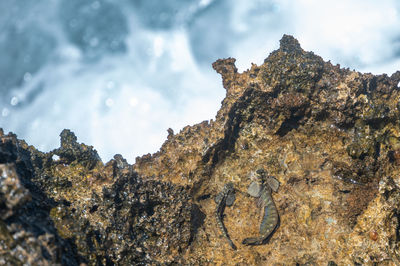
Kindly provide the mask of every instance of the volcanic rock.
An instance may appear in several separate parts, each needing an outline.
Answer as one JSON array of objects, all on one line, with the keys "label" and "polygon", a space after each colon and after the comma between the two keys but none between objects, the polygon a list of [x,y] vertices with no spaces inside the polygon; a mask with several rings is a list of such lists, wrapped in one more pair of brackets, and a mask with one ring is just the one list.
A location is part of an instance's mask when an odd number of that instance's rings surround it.
[{"label": "volcanic rock", "polygon": [[[207,265],[211,264],[246,265],[370,265],[377,263],[384,265],[400,265],[400,71],[390,76],[364,74],[334,65],[311,52],[304,51],[293,36],[284,35],[280,42],[280,48],[269,55],[261,66],[253,65],[245,72],[239,74],[233,58],[218,60],[212,66],[221,76],[227,94],[215,119],[184,128],[176,135],[170,129],[168,138],[157,153],[137,157],[135,165],[129,165],[120,154],[104,165],[93,147],[78,143],[74,134],[68,130],[61,132],[61,147],[47,153],[41,152],[10,134],[0,133],[0,264],[49,264],[80,265],[174,264]],[[271,192],[280,217],[279,225],[263,244],[248,246],[241,244],[243,239],[258,236],[262,215],[268,215],[247,192],[260,170],[280,181],[278,192]],[[224,209],[223,223],[238,250],[233,250],[224,237],[217,223],[215,198],[227,182],[232,182],[236,192],[234,204]]]}]

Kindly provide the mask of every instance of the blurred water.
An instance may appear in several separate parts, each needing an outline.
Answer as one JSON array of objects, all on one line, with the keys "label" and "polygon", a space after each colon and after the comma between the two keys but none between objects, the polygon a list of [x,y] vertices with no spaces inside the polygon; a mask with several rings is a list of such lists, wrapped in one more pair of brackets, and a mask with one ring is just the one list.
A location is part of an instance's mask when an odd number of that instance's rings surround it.
[{"label": "blurred water", "polygon": [[271,51],[277,47],[283,33],[293,34],[306,50],[312,50],[327,60],[362,71],[390,74],[399,69],[400,41],[400,31],[399,4],[394,0],[373,1],[350,0],[325,1],[309,0],[290,1],[266,0],[171,0],[167,1],[145,0],[35,0],[0,0],[0,127],[14,132],[43,151],[51,150],[59,145],[59,134],[64,127],[73,130],[80,141],[95,146],[104,161],[108,160],[116,153],[120,153],[133,164],[135,156],[157,151],[167,135],[166,130],[170,127],[177,132],[185,125],[197,123],[214,117],[225,94],[219,76],[211,69],[211,63],[219,58],[235,57],[240,71],[250,68],[251,62],[261,64]]}]

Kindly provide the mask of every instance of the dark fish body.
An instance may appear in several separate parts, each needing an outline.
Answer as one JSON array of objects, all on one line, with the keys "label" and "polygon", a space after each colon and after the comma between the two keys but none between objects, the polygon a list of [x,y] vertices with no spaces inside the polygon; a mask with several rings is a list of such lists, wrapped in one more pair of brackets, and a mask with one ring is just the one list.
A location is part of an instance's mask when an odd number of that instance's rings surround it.
[{"label": "dark fish body", "polygon": [[258,201],[263,210],[263,216],[262,221],[260,227],[260,237],[255,237],[245,238],[242,243],[246,245],[259,245],[263,244],[266,239],[271,235],[277,226],[279,219],[279,215],[275,204],[272,198],[271,189],[263,186]]},{"label": "dark fish body", "polygon": [[235,250],[237,249],[233,242],[232,241],[229,236],[226,228],[224,225],[223,220],[223,216],[224,210],[226,206],[231,206],[235,200],[233,184],[232,183],[226,183],[222,191],[222,192],[219,193],[215,199],[215,201],[217,205],[215,216],[216,216],[217,223],[224,236],[227,240],[230,246]]}]

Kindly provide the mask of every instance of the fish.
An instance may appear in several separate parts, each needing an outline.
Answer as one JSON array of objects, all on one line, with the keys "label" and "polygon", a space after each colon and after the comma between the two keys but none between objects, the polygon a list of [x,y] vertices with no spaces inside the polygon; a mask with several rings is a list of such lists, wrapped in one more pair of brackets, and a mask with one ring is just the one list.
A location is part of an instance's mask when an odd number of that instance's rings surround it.
[{"label": "fish", "polygon": [[237,248],[233,242],[230,238],[226,228],[224,225],[223,220],[223,215],[225,207],[233,205],[233,204],[235,200],[235,192],[234,188],[233,183],[229,182],[230,183],[225,184],[223,190],[215,197],[215,201],[217,205],[215,212],[215,216],[216,218],[217,224],[222,232],[224,237],[226,238],[229,244],[233,250],[237,250]]},{"label": "fish", "polygon": [[261,207],[263,213],[262,215],[262,219],[259,230],[259,236],[246,238],[242,241],[242,244],[247,245],[259,245],[264,244],[266,240],[270,237],[277,227],[279,223],[279,214],[276,206],[273,200],[272,195],[272,190],[277,191],[279,187],[279,181],[272,177],[268,177],[265,183],[261,184],[255,181],[252,182],[248,188],[248,194],[254,197],[257,197],[258,199],[257,205]]}]

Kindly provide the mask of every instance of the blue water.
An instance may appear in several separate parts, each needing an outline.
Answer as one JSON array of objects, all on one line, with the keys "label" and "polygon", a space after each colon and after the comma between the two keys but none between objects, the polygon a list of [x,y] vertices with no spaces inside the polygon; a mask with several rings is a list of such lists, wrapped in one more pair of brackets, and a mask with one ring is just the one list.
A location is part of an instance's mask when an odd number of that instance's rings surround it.
[{"label": "blue water", "polygon": [[376,1],[346,0],[328,1],[304,0],[297,1],[225,0],[172,0],[166,1],[144,0],[0,0],[0,127],[12,132],[45,152],[59,146],[59,133],[66,127],[75,132],[79,140],[95,147],[104,161],[108,161],[116,153],[121,153],[132,164],[136,156],[157,151],[166,138],[168,128],[173,128],[177,133],[182,127],[214,118],[225,93],[219,76],[212,70],[211,65],[217,58],[236,57],[239,71],[245,71],[252,63],[261,64],[271,51],[278,47],[281,36],[285,33],[295,35],[304,49],[313,51],[325,59],[361,71],[390,74],[400,68],[400,7],[397,1]]}]

